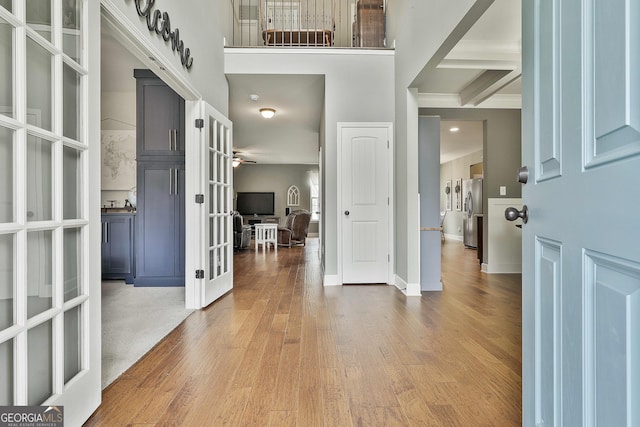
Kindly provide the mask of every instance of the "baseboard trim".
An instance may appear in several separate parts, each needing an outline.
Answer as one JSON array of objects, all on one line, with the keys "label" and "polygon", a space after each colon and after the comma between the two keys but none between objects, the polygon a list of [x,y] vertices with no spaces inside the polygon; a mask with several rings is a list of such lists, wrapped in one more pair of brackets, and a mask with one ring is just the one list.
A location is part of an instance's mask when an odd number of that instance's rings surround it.
[{"label": "baseboard trim", "polygon": [[446,239],[458,241],[463,241],[463,236],[459,235],[455,235],[447,234],[445,232],[445,241]]},{"label": "baseboard trim", "polygon": [[340,282],[339,284],[338,276],[336,275],[324,275],[323,282],[323,286],[340,286],[341,284]]},{"label": "baseboard trim", "polygon": [[319,233],[308,233],[307,237],[310,238],[315,238],[319,237]]},{"label": "baseboard trim", "polygon": [[482,263],[482,271],[489,274],[522,274],[522,264],[486,264]]}]

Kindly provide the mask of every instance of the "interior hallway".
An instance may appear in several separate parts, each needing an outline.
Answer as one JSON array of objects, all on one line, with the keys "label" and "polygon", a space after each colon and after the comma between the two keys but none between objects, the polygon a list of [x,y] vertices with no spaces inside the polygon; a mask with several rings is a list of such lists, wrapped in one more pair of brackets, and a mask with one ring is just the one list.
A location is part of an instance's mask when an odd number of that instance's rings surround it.
[{"label": "interior hallway", "polygon": [[475,251],[464,249],[460,241],[443,243],[443,293],[425,293],[421,298],[405,296],[394,287],[357,285],[323,288],[316,239],[309,239],[307,246],[255,254],[251,249],[235,254],[235,289],[208,308],[194,313],[103,392],[103,403],[86,425],[122,426],[132,424],[193,426],[204,425],[392,426],[521,426],[521,294],[520,275],[486,275],[479,272]]}]

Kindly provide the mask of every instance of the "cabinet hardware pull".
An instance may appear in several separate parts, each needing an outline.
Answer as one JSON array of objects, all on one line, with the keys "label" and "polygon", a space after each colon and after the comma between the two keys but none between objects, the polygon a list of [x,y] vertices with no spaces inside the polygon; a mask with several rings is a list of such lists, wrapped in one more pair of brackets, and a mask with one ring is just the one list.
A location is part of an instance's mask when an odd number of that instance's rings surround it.
[{"label": "cabinet hardware pull", "polygon": [[175,177],[174,181],[175,185],[175,193],[173,194],[178,195],[179,193],[179,169],[177,168],[175,168]]},{"label": "cabinet hardware pull", "polygon": [[173,169],[172,167],[169,171],[169,195],[172,195],[173,193]]},{"label": "cabinet hardware pull", "polygon": [[174,138],[174,150],[176,151],[178,150],[177,143],[177,129],[175,129],[173,130]]},{"label": "cabinet hardware pull", "polygon": [[170,128],[169,131],[169,151],[172,151],[172,132]]}]

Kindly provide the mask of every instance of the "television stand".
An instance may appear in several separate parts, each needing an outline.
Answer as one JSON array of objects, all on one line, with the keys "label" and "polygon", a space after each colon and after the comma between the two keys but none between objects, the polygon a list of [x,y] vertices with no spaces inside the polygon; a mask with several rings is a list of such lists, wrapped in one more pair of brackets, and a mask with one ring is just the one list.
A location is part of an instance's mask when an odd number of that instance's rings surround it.
[{"label": "television stand", "polygon": [[280,221],[280,217],[276,216],[243,216],[243,220],[245,225],[252,225],[259,223],[274,223],[279,224]]}]

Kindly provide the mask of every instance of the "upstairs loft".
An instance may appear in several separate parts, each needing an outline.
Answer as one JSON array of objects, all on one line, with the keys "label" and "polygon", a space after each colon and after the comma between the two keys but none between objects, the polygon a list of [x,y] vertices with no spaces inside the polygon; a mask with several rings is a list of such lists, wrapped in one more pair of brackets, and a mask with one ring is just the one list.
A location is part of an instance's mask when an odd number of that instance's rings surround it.
[{"label": "upstairs loft", "polygon": [[232,16],[230,20],[232,24],[226,39],[227,47],[307,47],[372,48],[386,48],[385,7],[386,0],[293,0],[289,1],[273,0],[230,0]]}]

